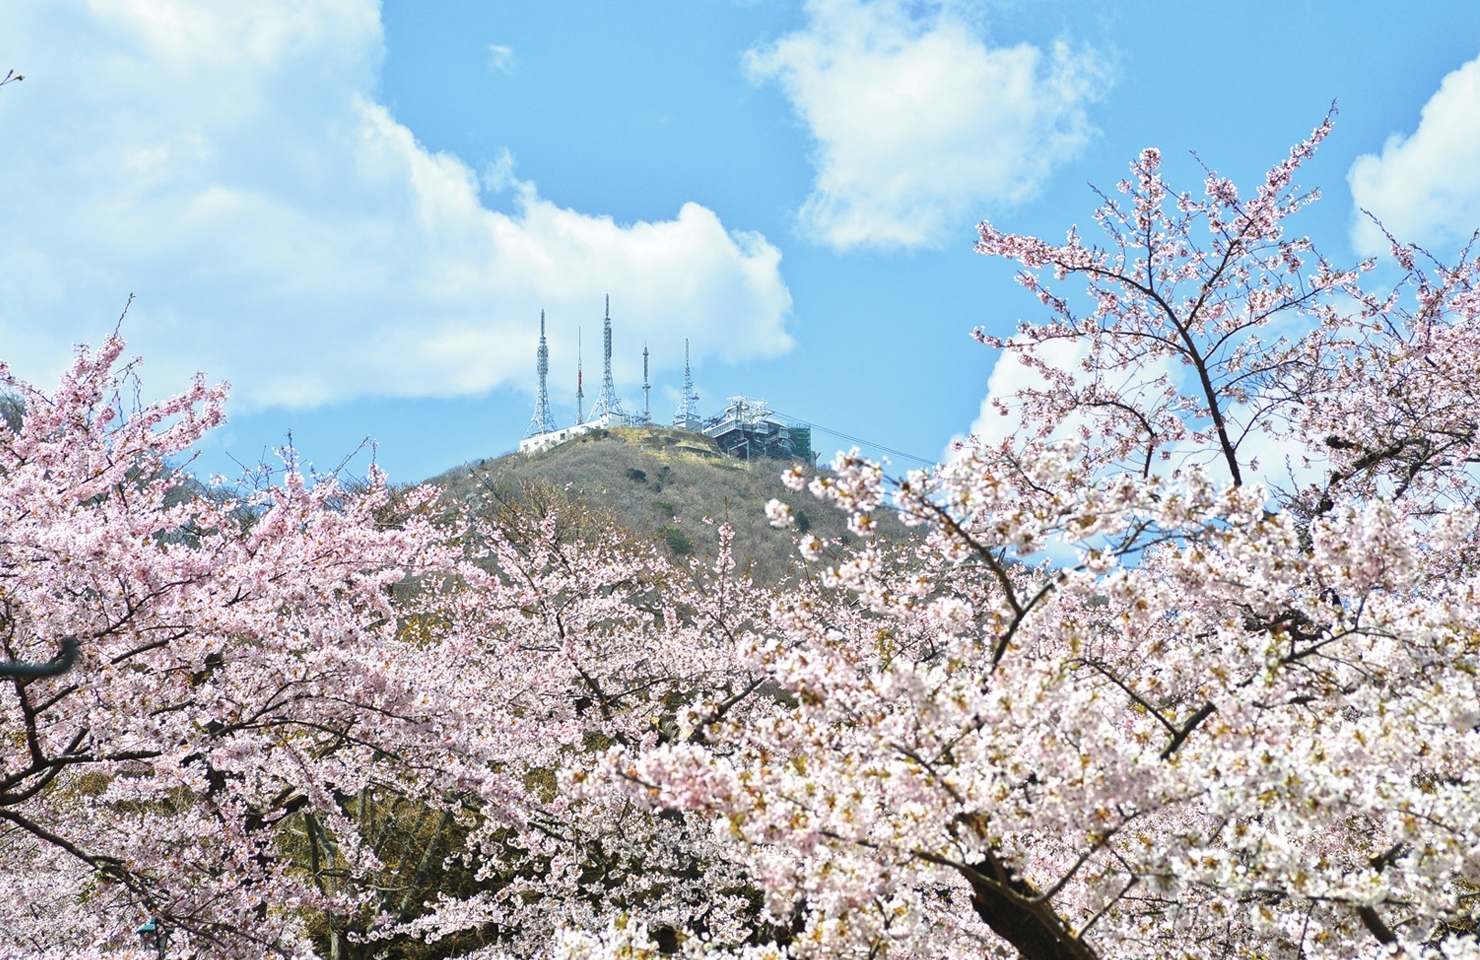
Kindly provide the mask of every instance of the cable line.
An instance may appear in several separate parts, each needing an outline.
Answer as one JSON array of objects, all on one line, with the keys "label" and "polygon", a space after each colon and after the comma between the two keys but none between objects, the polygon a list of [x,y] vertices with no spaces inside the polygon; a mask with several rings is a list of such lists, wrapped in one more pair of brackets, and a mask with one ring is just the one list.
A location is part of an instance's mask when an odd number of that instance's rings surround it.
[{"label": "cable line", "polygon": [[776,415],[850,442],[882,451],[888,454],[917,462],[931,468],[936,465],[936,461],[926,459],[861,438],[837,431],[827,427],[774,410],[772,412]]}]

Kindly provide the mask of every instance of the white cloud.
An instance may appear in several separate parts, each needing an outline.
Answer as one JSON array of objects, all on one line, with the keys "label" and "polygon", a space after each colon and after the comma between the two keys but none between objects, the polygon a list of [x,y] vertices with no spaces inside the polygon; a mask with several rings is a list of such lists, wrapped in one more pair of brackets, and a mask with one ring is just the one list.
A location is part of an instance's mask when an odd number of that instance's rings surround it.
[{"label": "white cloud", "polygon": [[[691,337],[696,359],[775,355],[789,348],[790,294],[779,273],[780,252],[759,235],[727,230],[713,211],[689,202],[670,220],[630,224],[560,207],[514,176],[513,157],[504,156],[484,173],[488,188],[515,190],[512,214],[483,207],[478,176],[456,156],[430,153],[372,97],[384,45],[376,0],[277,0],[223,5],[204,0],[20,0],[0,6],[6,56],[28,79],[0,92],[0,126],[8,150],[0,190],[0,332],[7,358],[25,377],[51,377],[78,340],[100,340],[130,290],[139,296],[123,332],[148,360],[148,383],[164,388],[198,368],[233,381],[237,406],[304,405],[370,395],[454,395],[531,382],[539,311],[549,316],[554,388],[574,379],[575,326],[599,331],[603,294],[611,293],[619,377],[636,374],[644,337],[657,345]],[[664,359],[655,348],[654,362],[672,369],[682,357]]]},{"label": "white cloud", "polygon": [[[1023,390],[1044,388],[1045,384],[1037,371],[1020,361],[1013,351],[1001,351],[993,366],[978,414],[969,429],[968,436],[976,437],[988,445],[994,445],[1019,433],[1023,419],[1016,409],[1018,396]],[[1037,353],[1054,368],[1070,372],[1077,386],[1087,382],[1087,375],[1082,372],[1082,363],[1088,355],[1088,342],[1077,340],[1053,340],[1039,345]],[[1080,421],[1076,420],[1055,433],[1055,439],[1068,439],[1074,436]],[[943,454],[945,460],[953,460],[958,454],[953,445],[967,436],[955,435]],[[1010,409],[1005,415],[998,406],[1005,403]]]},{"label": "white cloud", "polygon": [[489,69],[507,74],[511,74],[517,61],[512,46],[490,44],[487,49],[489,53],[488,64]]},{"label": "white cloud", "polygon": [[484,190],[494,193],[500,193],[512,187],[524,185],[515,177],[516,162],[510,151],[504,148],[496,160],[486,163],[480,175],[480,181]]},{"label": "white cloud", "polygon": [[808,27],[746,54],[745,62],[752,81],[777,80],[816,142],[816,181],[799,215],[805,232],[833,248],[938,245],[967,219],[981,219],[984,205],[1016,202],[1034,194],[1055,165],[1076,153],[1093,133],[1083,109],[1105,83],[1105,69],[1091,52],[1075,52],[1060,43],[1047,52],[1034,46],[988,47],[950,2],[928,2],[923,16],[915,16],[907,0],[808,0]]},{"label": "white cloud", "polygon": [[[1348,179],[1357,208],[1371,211],[1398,240],[1445,248],[1464,242],[1480,225],[1480,98],[1480,57],[1449,73],[1423,109],[1417,130],[1411,136],[1391,135],[1379,155],[1369,154],[1359,157],[1349,170]],[[1369,255],[1387,251],[1389,245],[1379,229],[1358,212],[1353,222],[1352,241],[1359,253]]]}]

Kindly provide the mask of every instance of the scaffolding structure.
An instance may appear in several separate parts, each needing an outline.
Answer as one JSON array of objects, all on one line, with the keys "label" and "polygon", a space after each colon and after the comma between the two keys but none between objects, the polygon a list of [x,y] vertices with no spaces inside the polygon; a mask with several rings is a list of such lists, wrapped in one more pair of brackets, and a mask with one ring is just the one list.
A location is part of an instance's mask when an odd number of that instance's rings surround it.
[{"label": "scaffolding structure", "polygon": [[[714,439],[725,453],[746,460],[762,458],[779,459],[792,459],[798,456],[797,445],[790,427],[780,421],[763,400],[757,400],[744,397],[731,397],[723,413],[706,419],[702,425],[702,432]],[[810,431],[807,432],[804,455],[810,461]]]}]

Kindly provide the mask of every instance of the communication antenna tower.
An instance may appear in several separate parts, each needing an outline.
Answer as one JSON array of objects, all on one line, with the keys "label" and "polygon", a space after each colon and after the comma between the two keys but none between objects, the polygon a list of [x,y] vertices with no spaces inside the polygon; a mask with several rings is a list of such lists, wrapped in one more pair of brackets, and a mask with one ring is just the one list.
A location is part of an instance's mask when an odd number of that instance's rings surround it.
[{"label": "communication antenna tower", "polygon": [[694,391],[690,363],[689,340],[685,339],[685,362],[683,392],[679,407],[674,418],[674,426],[686,429],[695,430],[699,429],[700,419],[697,412],[697,396]]},{"label": "communication antenna tower", "polygon": [[647,345],[645,341],[643,356],[643,386],[644,400],[643,423],[647,424],[651,423],[649,397],[650,393],[649,370],[649,353]]},{"label": "communication antenna tower", "polygon": [[584,421],[583,412],[583,385],[581,361],[581,329],[578,325],[578,382],[576,395],[577,405],[577,412],[576,425],[580,425]]},{"label": "communication antenna tower", "polygon": [[611,370],[612,344],[611,322],[609,312],[609,294],[606,298],[606,316],[604,320],[604,371],[601,392],[591,411],[590,419],[595,420],[607,414],[625,415],[617,398]]},{"label": "communication antenna tower", "polygon": [[524,438],[555,431],[556,427],[549,406],[547,386],[547,379],[549,368],[549,356],[545,330],[545,317],[542,309],[540,320],[540,335],[537,353],[538,395],[534,413]]}]

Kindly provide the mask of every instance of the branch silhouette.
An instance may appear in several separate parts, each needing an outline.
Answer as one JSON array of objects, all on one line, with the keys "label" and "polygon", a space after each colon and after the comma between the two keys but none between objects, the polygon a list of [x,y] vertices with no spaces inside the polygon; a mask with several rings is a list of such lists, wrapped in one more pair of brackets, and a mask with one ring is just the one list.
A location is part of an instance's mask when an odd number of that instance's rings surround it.
[{"label": "branch silhouette", "polygon": [[14,661],[0,664],[0,676],[21,679],[31,679],[55,676],[63,674],[70,670],[74,663],[79,649],[76,638],[70,636],[62,639],[61,650],[57,657],[49,661],[41,663]]}]

